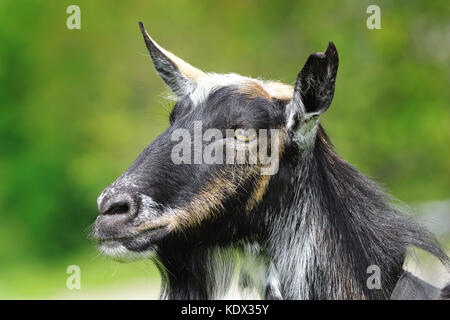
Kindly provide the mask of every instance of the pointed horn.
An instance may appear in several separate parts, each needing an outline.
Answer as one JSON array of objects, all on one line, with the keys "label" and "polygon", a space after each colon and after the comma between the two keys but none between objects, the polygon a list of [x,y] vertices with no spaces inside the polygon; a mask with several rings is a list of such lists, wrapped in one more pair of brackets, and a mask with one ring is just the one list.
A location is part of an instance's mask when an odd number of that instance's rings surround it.
[{"label": "pointed horn", "polygon": [[142,23],[143,22],[139,22],[139,26],[144,38],[148,50],[154,65],[161,77],[177,96],[183,96],[191,91],[195,88],[197,80],[201,77],[206,76],[204,72],[194,67],[180,58],[158,45],[149,35]]}]

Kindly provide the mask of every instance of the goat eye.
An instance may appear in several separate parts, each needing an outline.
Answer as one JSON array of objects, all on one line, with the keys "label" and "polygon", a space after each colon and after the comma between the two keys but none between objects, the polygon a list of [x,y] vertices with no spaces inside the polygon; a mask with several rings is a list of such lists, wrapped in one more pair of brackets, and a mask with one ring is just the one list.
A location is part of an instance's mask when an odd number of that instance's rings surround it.
[{"label": "goat eye", "polygon": [[256,131],[251,129],[247,130],[243,129],[236,129],[234,135],[237,140],[246,142],[254,140],[256,137]]}]

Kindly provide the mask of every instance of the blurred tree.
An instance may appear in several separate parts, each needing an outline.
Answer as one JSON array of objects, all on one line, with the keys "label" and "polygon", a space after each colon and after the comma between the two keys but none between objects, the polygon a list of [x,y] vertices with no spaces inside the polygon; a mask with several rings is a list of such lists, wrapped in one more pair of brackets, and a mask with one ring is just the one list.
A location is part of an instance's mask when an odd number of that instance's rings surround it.
[{"label": "blurred tree", "polygon": [[341,154],[365,173],[384,183],[400,200],[417,201],[449,198],[450,182],[449,75],[449,5],[444,1],[375,1],[381,9],[382,30],[368,30],[366,25],[368,1],[200,1],[75,1],[81,8],[81,30],[68,30],[66,9],[73,1],[25,1],[1,0],[0,6],[0,172],[2,179],[0,187],[0,261],[19,261],[33,257],[43,259],[62,257],[88,246],[86,229],[94,220],[97,213],[96,198],[101,191],[128,167],[141,150],[166,127],[171,103],[160,98],[165,87],[153,70],[137,25],[138,20],[144,21],[153,37],[164,46],[205,71],[236,72],[250,76],[277,79],[292,83],[310,52],[323,50],[331,39],[337,44],[341,61],[334,104],[322,120]]}]

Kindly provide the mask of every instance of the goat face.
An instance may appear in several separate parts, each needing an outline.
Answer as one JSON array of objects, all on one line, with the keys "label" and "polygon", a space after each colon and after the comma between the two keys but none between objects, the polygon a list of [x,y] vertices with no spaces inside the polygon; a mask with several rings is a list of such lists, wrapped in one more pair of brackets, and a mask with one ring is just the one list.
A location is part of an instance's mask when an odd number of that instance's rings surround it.
[{"label": "goat face", "polygon": [[138,157],[128,170],[112,184],[104,190],[98,199],[99,215],[94,224],[93,235],[99,242],[99,251],[119,260],[127,260],[151,256],[163,243],[176,239],[193,243],[226,244],[247,236],[252,227],[251,218],[256,212],[273,176],[277,174],[279,162],[287,148],[306,146],[312,142],[318,125],[318,116],[327,109],[333,96],[337,65],[337,53],[332,42],[325,53],[311,55],[298,77],[294,88],[278,82],[269,82],[231,74],[222,75],[205,73],[195,68],[161,47],[151,39],[141,24],[141,30],[152,60],[158,73],[177,97],[177,101],[170,115],[170,127],[154,140]]}]

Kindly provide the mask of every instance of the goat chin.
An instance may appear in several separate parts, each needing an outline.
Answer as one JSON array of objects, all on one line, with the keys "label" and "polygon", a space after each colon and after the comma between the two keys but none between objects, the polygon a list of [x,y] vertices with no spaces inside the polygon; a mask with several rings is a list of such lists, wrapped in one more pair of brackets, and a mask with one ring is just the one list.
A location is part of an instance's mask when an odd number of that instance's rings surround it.
[{"label": "goat chin", "polygon": [[98,249],[100,253],[113,259],[120,262],[130,262],[143,259],[151,258],[155,256],[155,248],[151,248],[147,250],[138,252],[129,250],[128,248],[119,242],[113,242],[107,241],[109,242],[100,243]]}]

